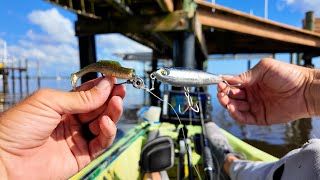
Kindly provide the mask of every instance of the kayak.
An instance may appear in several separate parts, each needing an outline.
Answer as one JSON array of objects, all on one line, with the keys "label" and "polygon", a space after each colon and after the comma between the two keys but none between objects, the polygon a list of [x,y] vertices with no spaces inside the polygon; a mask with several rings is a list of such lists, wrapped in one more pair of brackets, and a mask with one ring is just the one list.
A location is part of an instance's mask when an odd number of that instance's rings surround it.
[{"label": "kayak", "polygon": [[[143,174],[139,165],[141,151],[144,145],[147,141],[149,132],[156,129],[160,131],[162,136],[170,136],[174,141],[179,137],[176,129],[180,127],[169,123],[150,124],[146,122],[143,122],[136,126],[128,132],[108,149],[83,169],[72,177],[70,179],[74,180],[79,179],[125,179],[123,180],[132,179],[143,179]],[[271,162],[279,159],[263,151],[258,149],[239,139],[226,131],[221,129],[228,139],[235,151],[242,154],[249,160]],[[197,167],[203,179],[204,173],[201,167],[202,163],[202,159],[200,155],[193,151],[191,153],[192,164]],[[188,132],[187,136],[190,137],[198,133],[201,133],[201,126],[190,125],[186,125]],[[177,179],[177,167],[178,161],[176,160],[174,166],[167,170],[170,179]]]}]

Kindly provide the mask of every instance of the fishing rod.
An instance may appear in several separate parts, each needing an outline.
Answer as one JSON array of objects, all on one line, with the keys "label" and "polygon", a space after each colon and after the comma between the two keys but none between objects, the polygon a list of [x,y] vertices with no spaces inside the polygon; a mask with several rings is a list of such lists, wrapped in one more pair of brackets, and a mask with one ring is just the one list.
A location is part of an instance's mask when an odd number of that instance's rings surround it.
[{"label": "fishing rod", "polygon": [[204,123],[203,111],[202,107],[202,103],[200,94],[200,90],[198,87],[199,110],[202,132],[202,147],[203,153],[202,151],[204,166],[204,170],[206,174],[206,180],[211,180],[215,179],[214,176],[215,169],[214,169],[212,156],[208,143],[207,134]]},{"label": "fishing rod", "polygon": [[[182,128],[180,128],[178,137],[179,149],[179,158],[177,178],[178,180],[182,180],[185,179],[185,155],[187,155],[188,174],[188,179],[190,180],[194,180],[193,166],[192,161],[192,156],[191,141],[189,137],[184,138],[183,134],[188,134],[188,130],[184,124]],[[189,117],[191,123],[192,121],[192,115],[191,110],[187,110],[189,111]]]}]

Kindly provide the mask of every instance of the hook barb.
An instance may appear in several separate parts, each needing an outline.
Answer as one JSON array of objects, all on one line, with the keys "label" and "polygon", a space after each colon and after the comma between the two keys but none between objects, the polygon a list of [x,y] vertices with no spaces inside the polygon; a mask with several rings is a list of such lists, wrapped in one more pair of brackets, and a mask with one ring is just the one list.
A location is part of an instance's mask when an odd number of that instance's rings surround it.
[{"label": "hook barb", "polygon": [[184,87],[185,93],[185,97],[187,98],[188,104],[188,108],[187,108],[183,111],[181,111],[181,108],[179,104],[179,111],[182,115],[183,114],[189,110],[190,109],[193,111],[198,113],[199,111],[199,107],[197,103],[196,103],[195,107],[196,105],[195,109],[193,103],[192,98],[189,93],[189,89],[188,87]]},{"label": "hook barb", "polygon": [[199,108],[198,104],[196,104],[196,108],[195,108],[192,106],[190,106],[191,110],[197,113],[200,111]]},{"label": "hook barb", "polygon": [[189,107],[187,108],[183,111],[182,112],[181,107],[179,103],[179,113],[181,114],[185,114],[189,109]]}]

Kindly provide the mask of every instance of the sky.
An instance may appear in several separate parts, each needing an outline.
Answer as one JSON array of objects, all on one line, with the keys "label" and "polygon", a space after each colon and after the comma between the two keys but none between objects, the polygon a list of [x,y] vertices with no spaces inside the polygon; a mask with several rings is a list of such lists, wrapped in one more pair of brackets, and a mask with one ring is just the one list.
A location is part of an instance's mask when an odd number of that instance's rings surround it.
[{"label": "sky", "polygon": [[[68,76],[79,69],[78,41],[74,32],[74,23],[76,19],[76,15],[64,9],[41,0],[9,0],[11,1],[0,0],[0,60],[3,56],[3,45],[6,41],[8,53],[8,59],[14,63],[28,59],[28,67],[33,70],[39,62],[42,76]],[[269,0],[268,18],[274,21],[301,28],[303,19],[306,11],[314,10],[319,18],[320,16],[320,0]],[[122,52],[120,53],[131,52],[151,52],[149,48],[135,42],[119,34],[110,34],[106,35],[96,35],[97,59],[113,59],[121,61],[119,58],[113,56],[113,53]],[[215,3],[248,13],[250,13],[260,17],[264,17],[264,0],[216,0]],[[222,62],[222,68],[216,68],[221,71],[224,69],[230,69]],[[232,69],[233,73],[239,73],[244,69]],[[276,57],[288,59],[286,55],[279,55]],[[247,64],[239,62],[244,68]],[[29,72],[36,74],[37,70]],[[214,66],[219,66],[219,64],[214,64]]]}]

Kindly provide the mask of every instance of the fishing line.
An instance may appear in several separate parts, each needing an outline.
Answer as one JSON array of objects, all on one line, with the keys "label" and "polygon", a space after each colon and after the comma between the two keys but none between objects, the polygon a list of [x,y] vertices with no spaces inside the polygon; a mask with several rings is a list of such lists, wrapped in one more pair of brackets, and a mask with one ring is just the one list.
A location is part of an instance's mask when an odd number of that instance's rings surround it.
[{"label": "fishing line", "polygon": [[[171,108],[174,112],[177,117],[178,120],[181,125],[182,125],[182,123],[180,119],[178,114],[172,105],[168,102],[164,102],[164,100],[159,97],[152,92],[150,91],[151,90],[145,87],[142,87],[144,88],[140,88],[148,92],[159,100],[163,102],[163,103],[167,103]],[[184,132],[182,129],[182,133],[184,140],[186,146],[187,152],[189,155],[190,156],[192,155],[190,151],[189,153],[189,146],[186,141],[186,137]],[[199,172],[194,164],[192,164],[194,169],[195,169],[196,172],[199,179],[202,180],[202,179]]]}]

